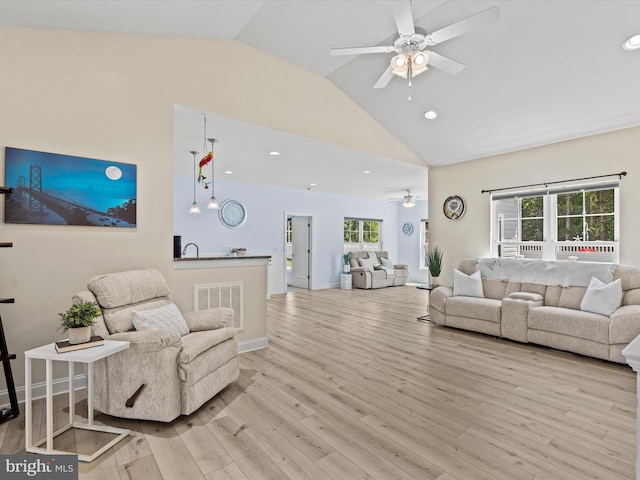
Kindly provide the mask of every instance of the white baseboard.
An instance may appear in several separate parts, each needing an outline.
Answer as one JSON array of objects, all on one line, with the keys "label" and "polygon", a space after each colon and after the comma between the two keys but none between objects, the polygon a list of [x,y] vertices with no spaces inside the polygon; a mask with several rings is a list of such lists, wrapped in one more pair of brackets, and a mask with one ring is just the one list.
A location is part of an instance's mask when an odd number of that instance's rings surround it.
[{"label": "white baseboard", "polygon": [[255,339],[243,341],[238,343],[238,347],[239,353],[243,353],[264,348],[268,347],[268,339],[269,338],[265,337]]},{"label": "white baseboard", "polygon": [[[68,392],[68,377],[64,377],[53,380],[53,391],[54,395]],[[46,381],[33,383],[32,390],[32,399],[46,398]],[[83,373],[74,376],[74,389],[76,390],[86,388],[86,375]],[[10,402],[7,389],[0,390],[0,406],[8,406]],[[25,386],[20,386],[16,388],[16,394],[19,402],[24,402],[25,398]]]},{"label": "white baseboard", "polygon": [[[238,348],[239,353],[243,353],[268,347],[268,337],[260,338],[239,342]],[[53,391],[54,395],[68,392],[68,377],[64,377],[53,380]],[[46,390],[46,381],[33,383],[32,392],[32,397],[34,400],[40,398],[45,398]],[[86,375],[83,373],[74,376],[74,390],[86,388]],[[7,388],[0,391],[0,407],[4,406],[8,406],[10,402]],[[25,398],[25,386],[20,386],[16,388],[16,394],[19,402],[24,402]]]},{"label": "white baseboard", "polygon": [[336,288],[340,288],[341,286],[340,282],[335,282],[337,283],[320,284],[318,285],[314,284],[313,286],[313,290],[318,290]]}]

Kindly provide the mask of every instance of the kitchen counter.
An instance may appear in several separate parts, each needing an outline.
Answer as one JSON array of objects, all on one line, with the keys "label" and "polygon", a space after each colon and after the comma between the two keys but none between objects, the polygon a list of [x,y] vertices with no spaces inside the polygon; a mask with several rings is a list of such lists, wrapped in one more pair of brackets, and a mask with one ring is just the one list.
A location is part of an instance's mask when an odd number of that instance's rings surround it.
[{"label": "kitchen counter", "polygon": [[236,255],[216,254],[205,254],[205,255],[198,257],[189,256],[180,258],[174,258],[174,261],[180,262],[183,261],[192,261],[215,260],[240,260],[252,258],[253,259],[270,259],[271,255],[248,254],[240,256]]},{"label": "kitchen counter", "polygon": [[222,254],[205,254],[198,257],[190,256],[179,258],[174,258],[174,269],[218,268],[221,267],[240,267],[266,265],[270,264],[271,255],[259,254],[249,254],[241,256]]}]

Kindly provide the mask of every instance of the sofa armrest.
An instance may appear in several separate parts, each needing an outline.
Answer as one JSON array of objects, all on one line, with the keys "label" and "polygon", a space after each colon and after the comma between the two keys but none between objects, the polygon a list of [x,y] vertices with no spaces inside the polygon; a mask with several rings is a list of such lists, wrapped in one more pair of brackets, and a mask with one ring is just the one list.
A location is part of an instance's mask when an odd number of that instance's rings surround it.
[{"label": "sofa armrest", "polygon": [[[543,305],[543,300],[538,298],[537,294],[530,294],[532,297],[524,296],[521,298],[505,298],[502,300],[501,325],[501,336],[513,340],[525,343],[528,342],[527,334],[528,328],[528,316],[529,310],[535,307],[539,307]],[[533,298],[536,300],[528,299]]]},{"label": "sofa armrest", "polygon": [[127,341],[131,343],[128,351],[144,353],[157,351],[174,346],[180,349],[182,347],[180,337],[175,334],[165,330],[148,330],[144,331],[131,331],[118,333],[108,336],[107,339],[112,340]]},{"label": "sofa armrest", "polygon": [[[129,348],[95,362],[93,369],[93,405],[96,410],[124,418],[140,418],[168,422],[181,414],[181,396],[180,379],[177,373],[177,358],[183,348],[181,338],[165,330],[148,330],[146,331],[130,331],[109,335],[108,340],[130,341]],[[127,402],[138,390],[140,392],[132,407],[127,407]]]},{"label": "sofa armrest", "polygon": [[[449,297],[453,296],[453,292],[452,287],[446,286],[438,286],[431,291],[430,296],[430,302],[433,304],[440,301],[444,302]],[[444,303],[443,305],[443,312],[444,310]]]},{"label": "sofa armrest", "polygon": [[446,316],[445,315],[445,307],[447,299],[453,295],[452,288],[445,286],[439,286],[430,292],[429,297],[429,312],[432,322],[436,324],[445,325]]},{"label": "sofa armrest", "polygon": [[393,265],[394,269],[408,269],[408,265],[404,264],[395,264]]},{"label": "sofa armrest", "polygon": [[538,302],[543,302],[544,298],[541,294],[528,292],[512,292],[509,296],[510,299],[517,300],[529,301]]},{"label": "sofa armrest", "polygon": [[235,312],[230,308],[220,307],[190,312],[183,314],[186,322],[189,328],[190,332],[195,332],[207,330],[214,330],[227,327],[233,322]]},{"label": "sofa armrest", "polygon": [[355,267],[351,269],[352,281],[352,286],[355,288],[368,289],[372,287],[372,272],[366,268],[362,267]]},{"label": "sofa armrest", "polygon": [[640,305],[626,305],[620,307],[611,314],[611,321],[609,329],[609,338],[610,344],[624,344],[630,342],[640,334]]}]

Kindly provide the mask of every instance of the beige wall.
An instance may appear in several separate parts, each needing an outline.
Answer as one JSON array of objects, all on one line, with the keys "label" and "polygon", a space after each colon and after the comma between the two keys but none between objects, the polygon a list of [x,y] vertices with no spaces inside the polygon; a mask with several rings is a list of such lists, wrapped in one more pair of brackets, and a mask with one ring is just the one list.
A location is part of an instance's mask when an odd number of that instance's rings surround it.
[{"label": "beige wall", "polygon": [[[0,250],[0,296],[16,297],[16,305],[0,305],[8,343],[19,359],[12,363],[17,385],[24,384],[24,351],[60,338],[57,313],[67,309],[73,293],[84,288],[91,275],[135,268],[157,268],[165,274],[180,306],[191,305],[191,292],[183,287],[197,282],[186,272],[175,273],[171,262],[172,238],[173,107],[180,104],[415,163],[418,159],[327,80],[236,42],[197,39],[0,28],[0,145],[137,164],[138,168],[138,228],[122,229],[0,224],[0,240],[14,242],[15,248]],[[0,172],[4,172],[4,148],[0,152]],[[41,371],[35,371],[35,381],[42,379]]]},{"label": "beige wall", "polygon": [[[444,282],[450,284],[453,270],[462,258],[470,258],[490,255],[490,194],[481,194],[482,190],[585,177],[627,171],[628,175],[621,180],[620,194],[621,214],[620,223],[621,227],[620,264],[640,265],[640,251],[637,240],[640,235],[640,216],[637,209],[640,204],[640,163],[638,159],[640,152],[640,128],[631,128],[517,152],[431,169],[429,173],[429,200],[430,242],[445,249],[445,269]],[[466,213],[460,220],[449,220],[442,214],[443,201],[452,194],[460,195],[465,201]]]}]

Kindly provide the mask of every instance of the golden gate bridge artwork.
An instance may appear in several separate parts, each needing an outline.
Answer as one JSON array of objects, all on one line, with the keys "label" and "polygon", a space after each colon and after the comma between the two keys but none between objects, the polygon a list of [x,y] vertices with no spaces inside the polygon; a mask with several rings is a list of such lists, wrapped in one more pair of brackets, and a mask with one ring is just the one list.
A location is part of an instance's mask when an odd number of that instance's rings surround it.
[{"label": "golden gate bridge artwork", "polygon": [[136,227],[136,165],[6,147],[5,154],[5,185],[13,188],[13,192],[5,197],[5,223],[126,227]]}]

